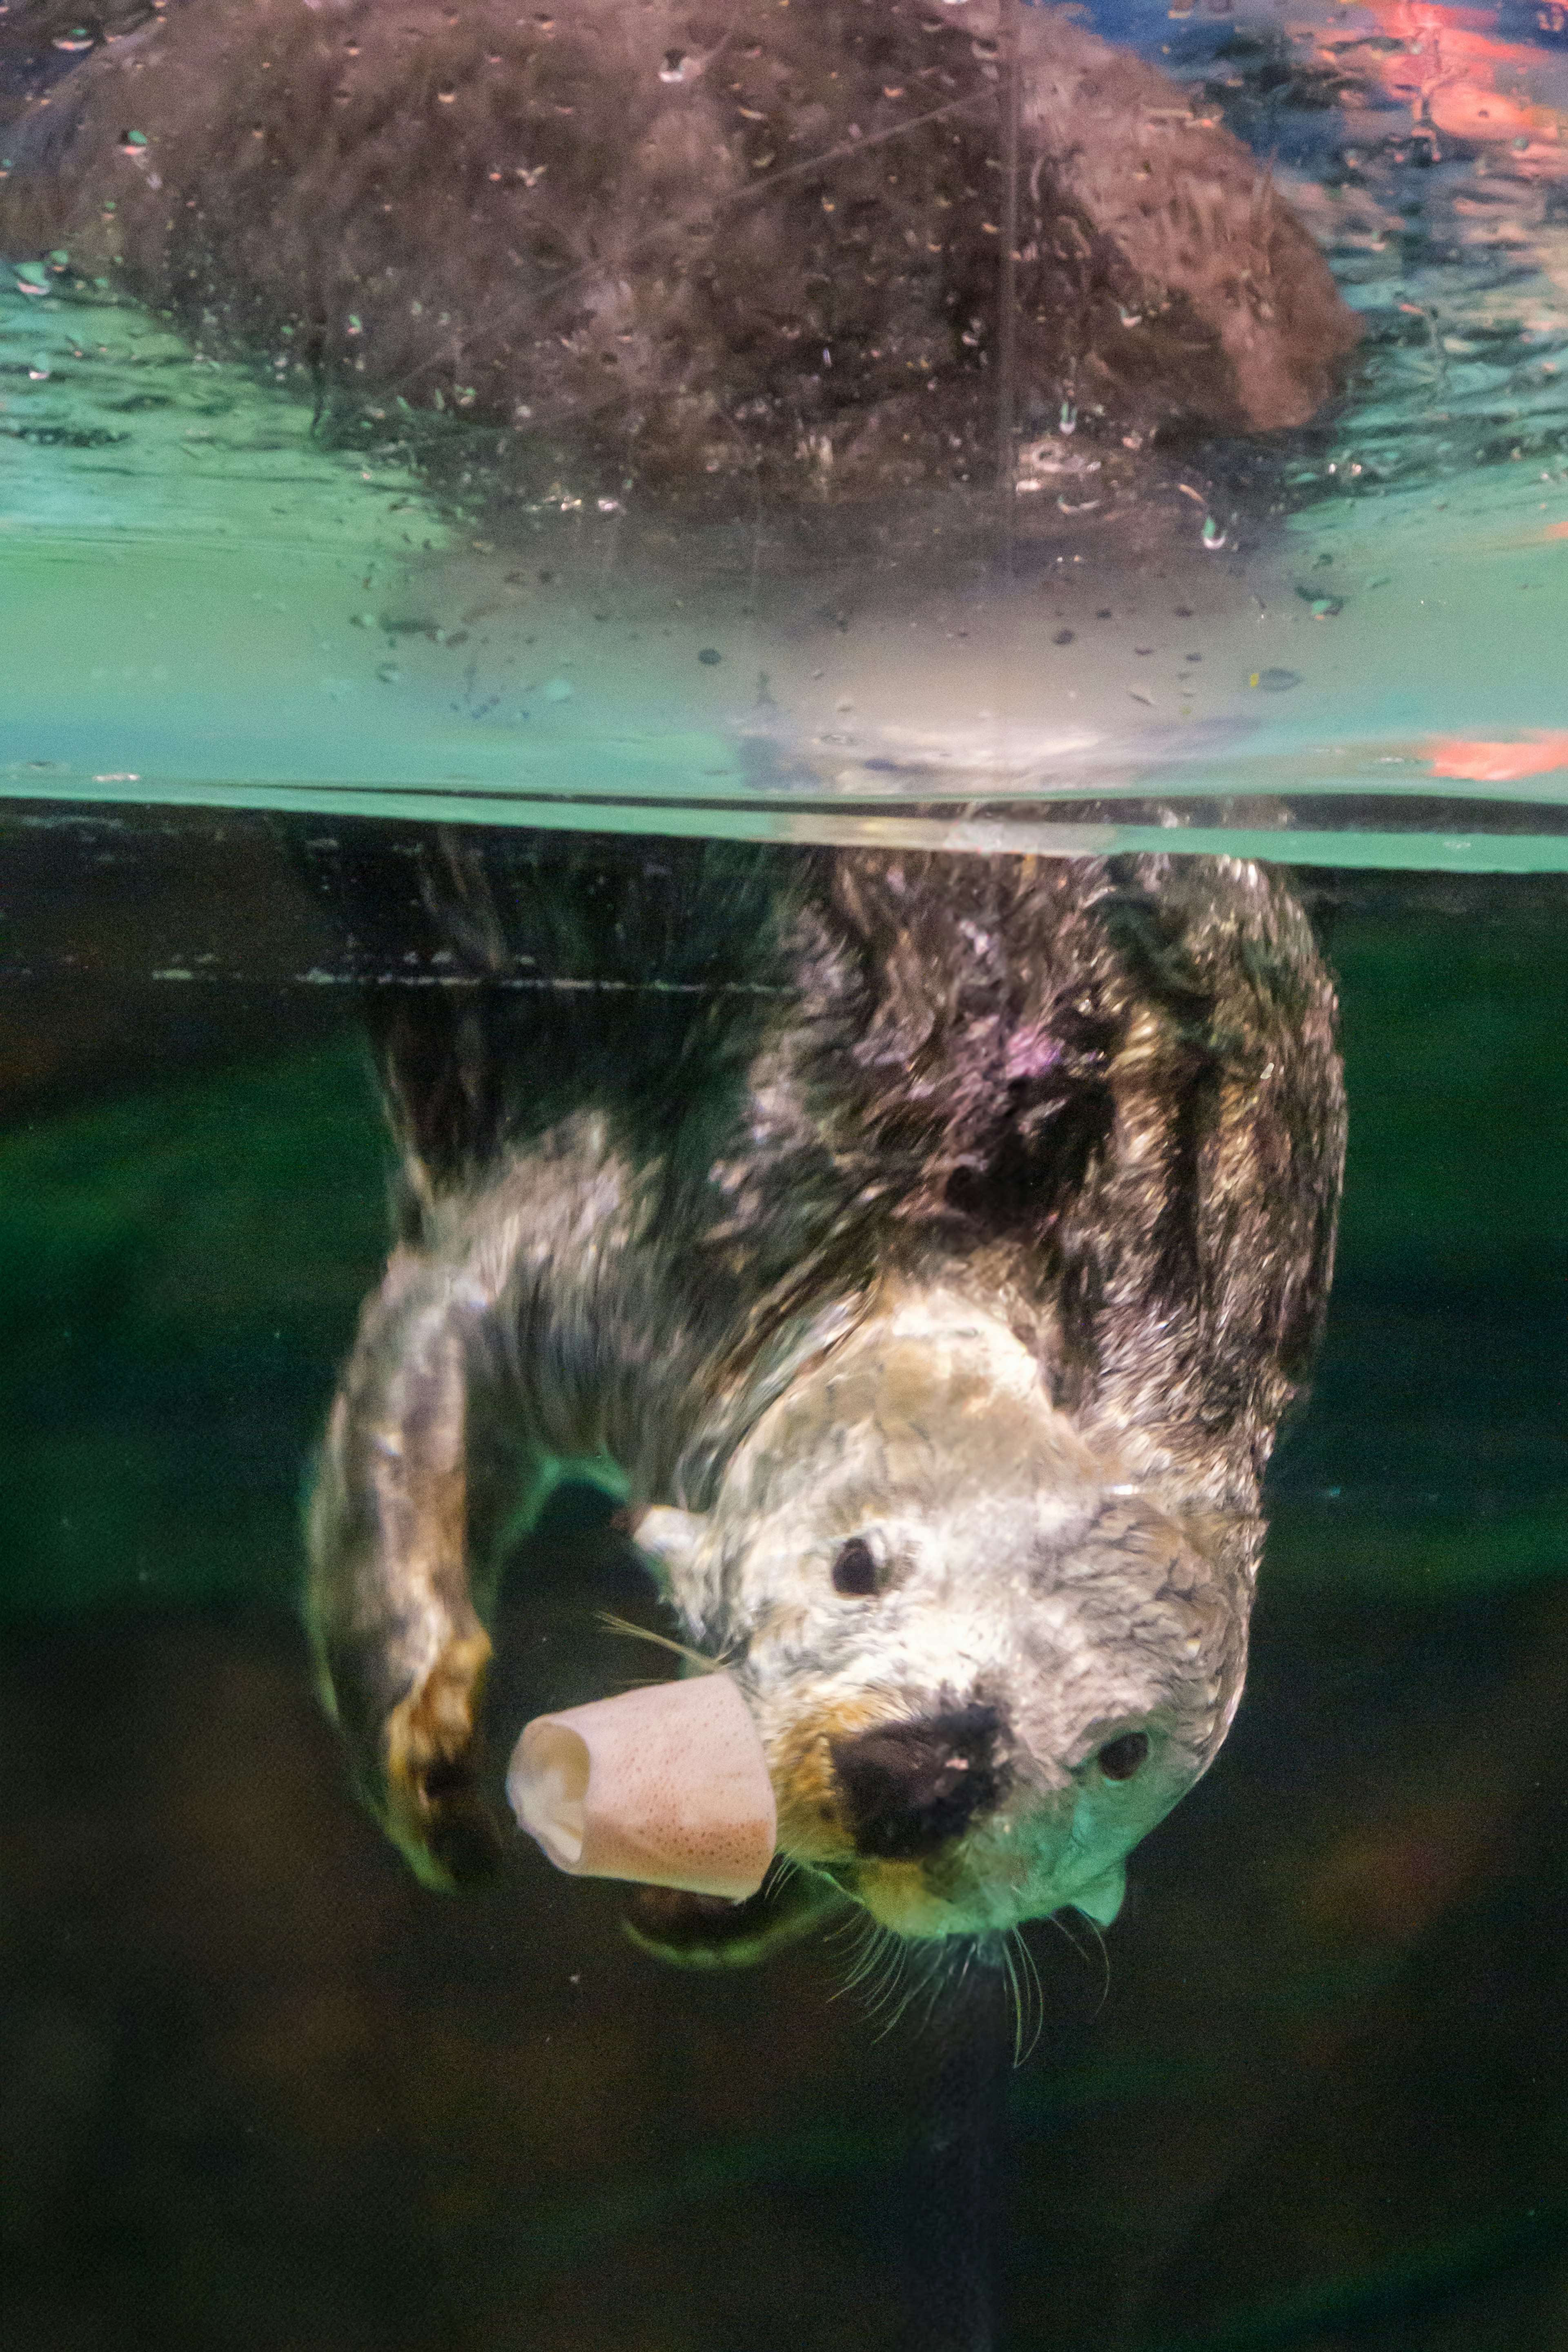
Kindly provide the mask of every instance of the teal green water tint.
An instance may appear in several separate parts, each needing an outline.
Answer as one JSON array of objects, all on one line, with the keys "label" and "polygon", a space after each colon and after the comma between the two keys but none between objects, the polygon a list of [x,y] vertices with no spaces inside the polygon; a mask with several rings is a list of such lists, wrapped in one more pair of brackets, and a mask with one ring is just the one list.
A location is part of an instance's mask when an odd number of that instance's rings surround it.
[{"label": "teal green water tint", "polygon": [[385,1163],[371,1089],[357,1050],[350,1043],[203,1084],[189,1084],[10,1133],[0,1149],[7,1353],[5,1420],[12,1435],[5,1507],[7,1606],[76,1612],[115,1602],[196,1603],[248,1593],[285,1599],[295,1591],[298,1561],[297,1494],[329,1378],[385,1245]]},{"label": "teal green water tint", "polygon": [[1022,501],[1004,549],[993,499],[973,490],[884,514],[839,509],[706,526],[560,499],[492,514],[483,490],[493,442],[474,429],[466,474],[448,450],[439,492],[400,440],[350,453],[321,446],[304,402],[234,365],[197,360],[157,320],[57,278],[34,299],[0,286],[0,346],[7,390],[0,453],[0,792],[20,796],[422,814],[806,841],[890,840],[963,848],[1139,846],[1151,824],[1116,801],[1186,805],[1197,845],[1269,855],[1281,825],[1315,836],[1294,851],[1321,862],[1555,871],[1568,860],[1554,807],[1568,789],[1561,647],[1568,638],[1568,467],[1544,445],[1521,459],[1349,483],[1354,415],[1284,509],[1235,501],[1224,546],[1211,547],[1206,496],[1173,478],[1100,516],[1050,497]]},{"label": "teal green water tint", "polygon": [[1568,1452],[1562,1408],[1568,1387],[1568,1068],[1562,1044],[1568,997],[1568,906],[1554,896],[1511,908],[1505,885],[1468,904],[1459,885],[1443,914],[1415,910],[1392,881],[1381,908],[1332,924],[1329,942],[1340,982],[1351,1126],[1339,1265],[1325,1349],[1308,1409],[1288,1432],[1275,1470],[1270,1574],[1318,1585],[1418,1596],[1562,1573],[1568,1561]]},{"label": "teal green water tint", "polygon": [[[1555,149],[1472,146],[1432,169],[1331,102],[1324,63],[1378,30],[1371,12],[1307,7],[1286,34],[1266,8],[1217,23],[1132,1],[1100,16],[1278,159],[1364,332],[1350,390],[1308,429],[1239,446],[1191,442],[1151,472],[1117,474],[1122,450],[1061,437],[1008,509],[981,486],[893,506],[764,509],[721,526],[626,500],[508,492],[505,434],[396,403],[347,446],[316,429],[303,362],[251,368],[194,353],[170,326],[46,255],[0,275],[0,795],[382,814],[821,842],[885,841],[968,849],[1137,847],[1180,818],[1194,845],[1269,856],[1286,829],[1298,862],[1546,872],[1568,866],[1568,702],[1561,649],[1568,640],[1568,314]],[[1531,16],[1509,33],[1542,121],[1568,97],[1556,37]]]},{"label": "teal green water tint", "polygon": [[0,285],[0,793],[522,821],[798,840],[892,840],[952,846],[1138,846],[1154,823],[1107,801],[1186,805],[1195,842],[1265,855],[1281,825],[1315,835],[1294,853],[1322,862],[1557,871],[1568,859],[1555,807],[1568,792],[1562,647],[1568,639],[1568,438],[1556,370],[1565,344],[1554,234],[1542,230],[1535,271],[1487,252],[1405,276],[1349,232],[1334,261],[1369,333],[1363,377],[1342,410],[1272,467],[1266,494],[1220,490],[1203,448],[1129,496],[1086,497],[1101,462],[1069,443],[1002,530],[994,498],[975,488],[886,512],[837,507],[704,525],[574,497],[494,504],[495,433],[414,420],[355,450],[324,446],[302,395],[229,363],[194,358],[169,328],[57,268]]},{"label": "teal green water tint", "polygon": [[1283,24],[1277,7],[1101,0],[1096,29],[1159,64],[1202,113],[1265,154],[1363,330],[1345,390],[1306,425],[1259,436],[1123,441],[1074,407],[1019,454],[1007,499],[981,481],[878,507],[826,496],[706,522],[626,485],[622,499],[519,482],[513,458],[530,431],[385,394],[340,431],[318,419],[308,358],[285,338],[249,366],[201,352],[63,247],[0,265],[0,795],[349,812],[823,842],[885,841],[970,849],[1135,847],[1181,820],[1193,845],[1273,855],[1285,830],[1296,862],[1526,872],[1568,866],[1568,251],[1563,232],[1568,71],[1554,9],[1508,4],[1475,23],[1308,0]]}]

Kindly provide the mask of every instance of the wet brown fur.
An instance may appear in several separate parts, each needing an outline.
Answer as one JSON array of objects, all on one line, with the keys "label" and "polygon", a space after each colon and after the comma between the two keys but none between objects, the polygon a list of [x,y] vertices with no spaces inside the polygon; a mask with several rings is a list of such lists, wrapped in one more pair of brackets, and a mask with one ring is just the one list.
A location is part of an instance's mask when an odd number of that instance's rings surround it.
[{"label": "wet brown fur", "polygon": [[[943,481],[996,463],[1005,28],[993,0],[567,0],[556,14],[475,0],[455,11],[414,0],[183,0],[153,19],[109,8],[99,49],[8,125],[16,168],[0,196],[0,247],[19,257],[63,247],[72,265],[172,314],[204,349],[261,355],[339,415],[438,407],[520,428],[534,468],[619,492],[629,481],[692,498],[728,479],[795,491]],[[1016,291],[1019,431],[1053,427],[1063,399],[1141,429],[1177,416],[1247,430],[1301,423],[1322,402],[1356,331],[1312,241],[1249,152],[1154,69],[1051,9],[1018,11],[1021,110]],[[40,45],[60,11],[51,0],[15,16],[2,43]]]}]

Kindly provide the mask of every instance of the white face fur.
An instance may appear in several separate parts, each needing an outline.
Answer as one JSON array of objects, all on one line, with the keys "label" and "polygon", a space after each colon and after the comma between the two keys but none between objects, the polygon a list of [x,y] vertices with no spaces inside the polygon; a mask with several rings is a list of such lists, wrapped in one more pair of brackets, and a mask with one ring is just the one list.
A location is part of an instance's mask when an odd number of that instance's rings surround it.
[{"label": "white face fur", "polygon": [[1121,1903],[1124,1856],[1190,1787],[1218,1750],[1239,1696],[1248,1595],[1144,1494],[1134,1491],[1048,1402],[1033,1359],[1001,1322],[952,1293],[904,1293],[806,1372],[771,1406],[730,1462],[711,1512],[648,1511],[638,1529],[695,1638],[725,1654],[753,1708],[775,1787],[782,1852],[828,1873],[887,1927],[916,1938],[996,1931],[1070,1906],[1108,1923]]}]

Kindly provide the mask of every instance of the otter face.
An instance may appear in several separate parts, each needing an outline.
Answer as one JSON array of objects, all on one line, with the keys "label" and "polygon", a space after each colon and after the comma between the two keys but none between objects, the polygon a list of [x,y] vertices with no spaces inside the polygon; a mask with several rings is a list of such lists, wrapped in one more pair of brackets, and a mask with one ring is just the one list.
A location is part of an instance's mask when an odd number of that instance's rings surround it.
[{"label": "otter face", "polygon": [[696,1637],[724,1651],[752,1706],[775,1785],[782,1851],[828,1875],[884,1926],[915,1938],[996,1931],[1071,1905],[1107,1923],[1120,1907],[1125,1855],[1199,1776],[1219,1747],[1240,1690],[1250,1578],[1204,1558],[1171,1517],[1118,1478],[1046,1397],[1034,1360],[999,1322],[949,1298],[905,1300],[806,1375],[772,1406],[730,1463],[710,1513],[649,1512],[640,1529]]}]

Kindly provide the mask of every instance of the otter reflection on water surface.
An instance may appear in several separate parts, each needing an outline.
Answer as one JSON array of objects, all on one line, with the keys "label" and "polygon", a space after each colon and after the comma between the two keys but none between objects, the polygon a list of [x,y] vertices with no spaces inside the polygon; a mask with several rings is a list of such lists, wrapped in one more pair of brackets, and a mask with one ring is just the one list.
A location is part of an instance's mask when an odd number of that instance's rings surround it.
[{"label": "otter reflection on water surface", "polygon": [[647,1940],[704,1952],[761,1942],[823,1898],[852,1896],[883,1926],[921,1939],[998,1931],[1070,1906],[1108,1922],[1120,1904],[1124,1856],[1212,1761],[1239,1699],[1261,1526],[1259,1488],[1280,1415],[1309,1362],[1329,1283],[1344,1130],[1333,992],[1303,915],[1280,877],[1244,861],[1195,857],[1043,860],[450,836],[403,845],[400,939],[425,921],[471,986],[380,994],[373,1004],[386,1095],[405,1166],[403,1234],[365,1317],[332,1413],[311,1516],[313,1616],[340,1717],[371,1801],[422,1876],[460,1882],[493,1861],[497,1835],[477,1789],[476,1716],[503,1556],[561,1475],[596,1479],[622,1501],[688,1642],[727,1662],[751,1707],[776,1791],[780,1853],[800,1866],[740,1910],[664,1895],[643,1916]]},{"label": "otter reflection on water surface", "polygon": [[203,354],[249,357],[314,399],[319,425],[375,446],[405,444],[417,411],[484,424],[461,457],[527,494],[726,499],[940,484],[996,474],[998,382],[1019,436],[1040,436],[1076,408],[1110,457],[1182,421],[1245,431],[1302,424],[1328,394],[1357,329],[1310,236],[1247,149],[1158,71],[1053,9],[988,0],[598,0],[520,14],[510,0],[108,0],[78,26],[68,0],[15,0],[0,30],[0,255],[134,298],[176,321]]}]

